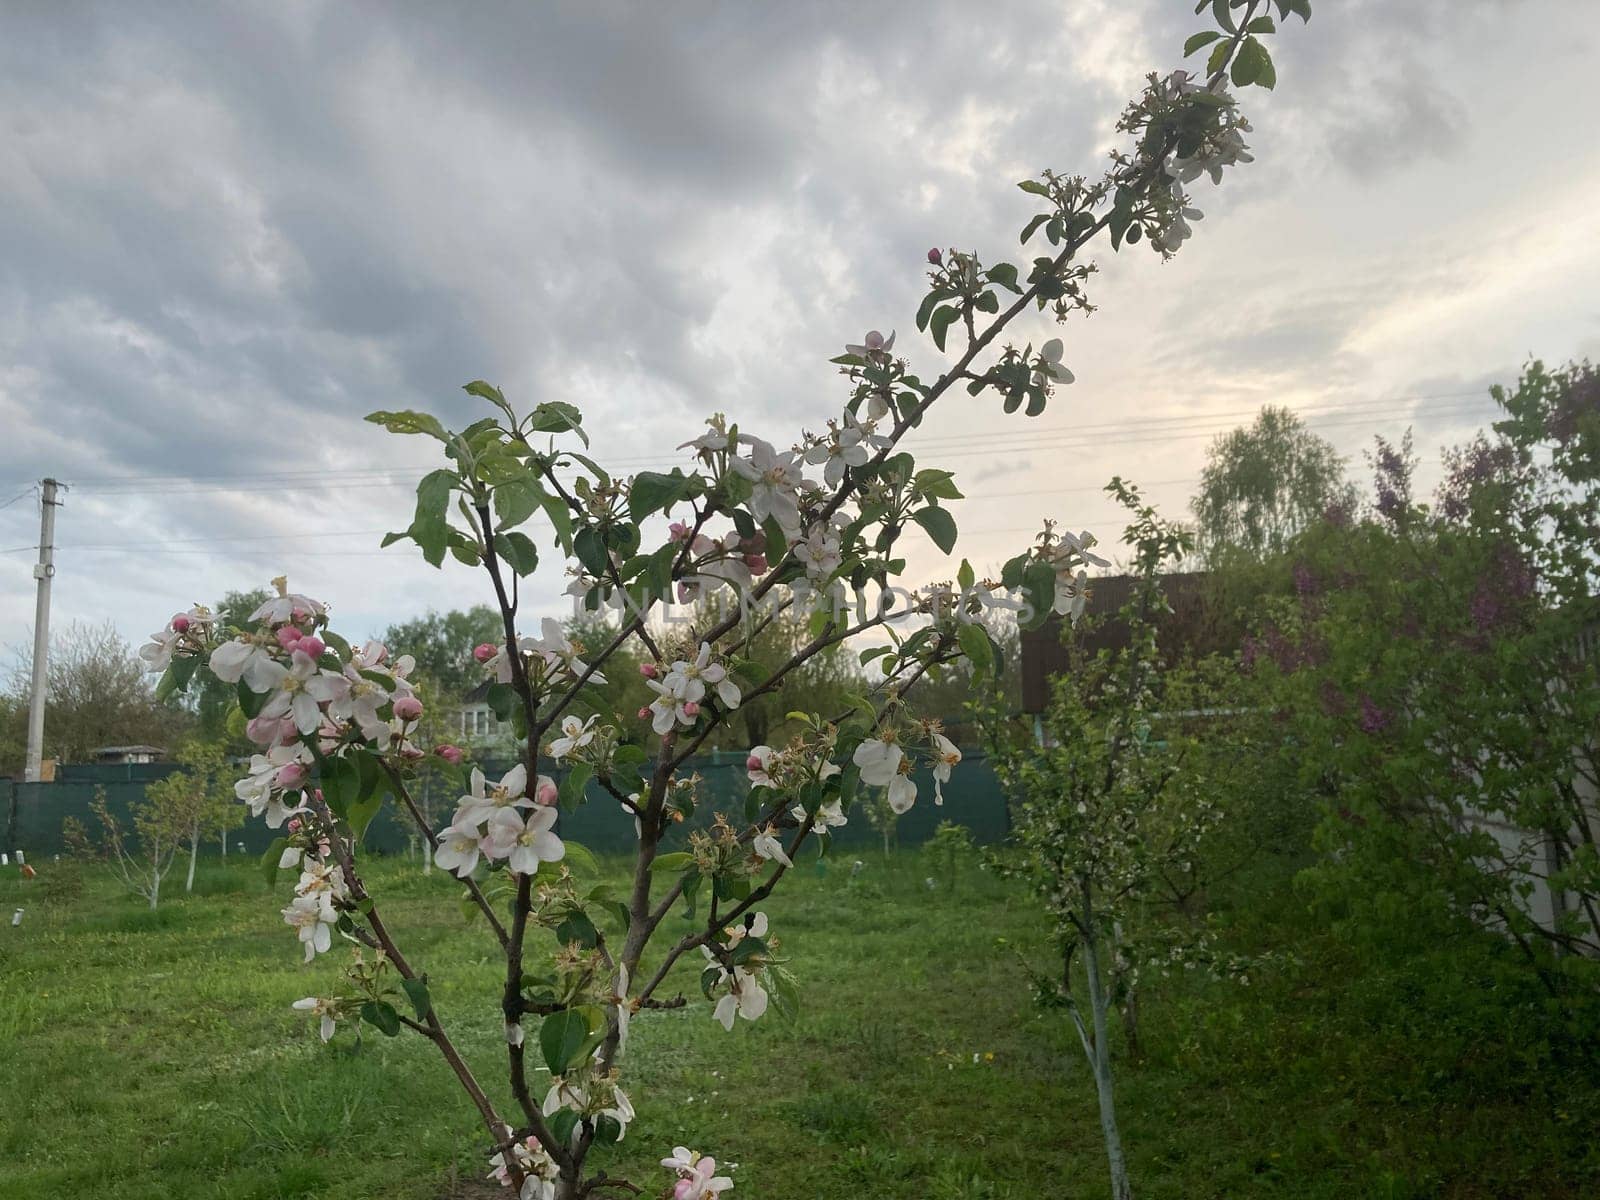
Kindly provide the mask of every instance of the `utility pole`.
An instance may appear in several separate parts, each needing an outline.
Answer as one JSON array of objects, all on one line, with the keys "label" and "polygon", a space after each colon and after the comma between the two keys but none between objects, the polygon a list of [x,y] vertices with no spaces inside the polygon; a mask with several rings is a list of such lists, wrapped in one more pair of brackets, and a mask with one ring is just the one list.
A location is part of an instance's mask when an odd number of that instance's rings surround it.
[{"label": "utility pole", "polygon": [[41,510],[41,530],[38,561],[33,571],[37,584],[37,592],[25,781],[38,782],[40,778],[45,710],[51,585],[55,569],[53,561],[55,510],[61,503],[57,498],[58,481],[48,478],[42,481]]}]

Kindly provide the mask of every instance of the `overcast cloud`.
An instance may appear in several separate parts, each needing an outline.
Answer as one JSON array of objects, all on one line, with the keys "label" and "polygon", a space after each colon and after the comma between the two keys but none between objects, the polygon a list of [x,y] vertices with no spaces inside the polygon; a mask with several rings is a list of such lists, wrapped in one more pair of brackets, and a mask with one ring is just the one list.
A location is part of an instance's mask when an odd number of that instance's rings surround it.
[{"label": "overcast cloud", "polygon": [[[359,636],[427,606],[463,606],[484,598],[472,572],[427,569],[405,545],[379,554],[379,532],[408,523],[410,479],[431,467],[426,448],[361,423],[369,409],[419,407],[461,424],[479,415],[460,383],[491,378],[521,405],[562,398],[584,409],[602,461],[660,466],[713,410],[783,443],[838,409],[844,394],[826,359],[870,327],[892,329],[925,376],[940,357],[913,329],[927,247],[954,244],[1013,259],[1030,203],[1012,184],[1044,167],[1093,172],[1145,70],[1175,67],[1184,35],[1200,26],[1185,0],[751,4],[31,4],[4,4],[0,95],[0,502],[49,473],[72,485],[58,525],[56,620],[112,618],[135,641],[180,607],[280,574],[333,603],[341,629]],[[1300,407],[1346,454],[1413,424],[1425,461],[1487,417],[1486,385],[1511,379],[1525,357],[1600,356],[1600,149],[1591,124],[1600,7],[1582,0],[1533,6],[1477,0],[1322,1],[1312,24],[1275,38],[1279,92],[1247,95],[1257,161],[1197,193],[1206,218],[1170,264],[1141,248],[1102,257],[1091,295],[1101,311],[1063,331],[1077,381],[1034,423],[958,395],[923,428],[924,461],[953,467],[974,497],[958,506],[965,554],[984,567],[1009,556],[1046,515],[1115,535],[1114,512],[1097,490],[1114,472],[1137,479],[1173,512],[1185,507],[1209,437],[1266,401]],[[0,642],[22,642],[33,617],[30,553],[0,553]],[[0,510],[0,550],[36,539],[37,508],[26,498]],[[539,607],[556,612],[562,580],[541,567]],[[928,545],[911,562],[923,579],[947,569]],[[1051,336],[1036,316],[1016,338]]]}]

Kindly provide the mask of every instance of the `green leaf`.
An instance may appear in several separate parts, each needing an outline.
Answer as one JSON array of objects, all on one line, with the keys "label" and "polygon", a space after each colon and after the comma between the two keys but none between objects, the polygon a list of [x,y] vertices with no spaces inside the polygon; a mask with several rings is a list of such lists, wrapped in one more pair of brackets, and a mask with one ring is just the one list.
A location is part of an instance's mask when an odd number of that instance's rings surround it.
[{"label": "green leaf", "polygon": [[1047,561],[1035,560],[1025,567],[1022,577],[1022,586],[1029,604],[1034,611],[1030,627],[1042,624],[1054,605],[1055,571]]},{"label": "green leaf", "polygon": [[952,472],[940,469],[929,468],[915,472],[913,479],[914,485],[923,495],[939,499],[963,499],[964,495],[954,482],[954,476]]},{"label": "green leaf", "polygon": [[673,872],[681,870],[694,862],[693,855],[687,852],[680,851],[659,855],[652,861],[650,868],[651,873],[662,872]]},{"label": "green leaf", "polygon": [[500,389],[482,380],[477,380],[462,386],[464,391],[493,403],[514,420],[515,415]]},{"label": "green leaf", "polygon": [[361,840],[372,821],[381,809],[385,794],[375,791],[350,804],[345,818],[357,840]]},{"label": "green leaf", "polygon": [[603,1012],[597,1006],[583,1006],[551,1014],[542,1021],[539,1033],[540,1048],[546,1064],[553,1074],[562,1074],[573,1066],[580,1065],[600,1042],[606,1025]]},{"label": "green leaf", "polygon": [[1232,43],[1224,41],[1218,43],[1209,57],[1206,70],[1208,76],[1214,75],[1226,65]]},{"label": "green leaf", "polygon": [[1222,35],[1218,31],[1202,31],[1187,39],[1183,48],[1183,56],[1187,57],[1199,49],[1219,39]]},{"label": "green leaf", "polygon": [[1020,242],[1024,245],[1028,241],[1042,224],[1051,218],[1053,214],[1043,213],[1033,216],[1024,227],[1020,237]]},{"label": "green leaf", "polygon": [[589,446],[589,438],[581,426],[581,413],[574,405],[553,401],[539,404],[529,416],[527,424],[530,432],[563,432],[569,430],[578,434],[585,446]]},{"label": "green leaf", "polygon": [[1018,183],[1019,190],[1049,199],[1050,193],[1047,185],[1040,181],[1029,179]]},{"label": "green leaf", "polygon": [[578,531],[574,539],[574,552],[587,572],[598,579],[604,577],[608,569],[610,560],[604,540],[598,530],[587,526]]},{"label": "green leaf", "polygon": [[964,654],[972,664],[976,676],[982,678],[991,672],[994,666],[993,649],[987,634],[981,626],[973,623],[962,622],[957,625],[957,639]]},{"label": "green leaf", "polygon": [[652,513],[666,509],[686,496],[689,480],[679,470],[669,474],[645,471],[634,476],[629,488],[628,505],[630,518],[637,523]]},{"label": "green leaf", "polygon": [[557,494],[541,491],[539,498],[540,503],[555,530],[557,543],[567,551],[571,551],[573,539],[573,529],[571,509],[566,500]]},{"label": "green leaf", "polygon": [[916,324],[919,331],[925,330],[935,306],[955,294],[950,288],[935,288],[928,293],[920,304],[916,319]]},{"label": "green leaf", "polygon": [[555,933],[559,942],[564,946],[575,942],[585,949],[593,949],[598,944],[599,935],[591,919],[581,910],[573,910],[556,926]]},{"label": "green leaf", "polygon": [[283,852],[289,845],[287,837],[277,837],[268,847],[259,860],[263,876],[270,887],[274,885],[279,871],[278,863]]},{"label": "green leaf", "polygon": [[1249,22],[1246,26],[1247,32],[1251,34],[1272,33],[1277,29],[1271,15],[1262,15]]},{"label": "green leaf", "polygon": [[570,811],[578,807],[585,799],[585,789],[594,772],[593,766],[586,763],[575,763],[561,782],[558,791],[559,803],[562,808]]},{"label": "green leaf", "polygon": [[531,474],[504,482],[496,486],[492,494],[493,507],[497,518],[497,528],[504,529],[522,524],[541,508],[543,490]]},{"label": "green leaf", "polygon": [[368,1001],[361,1006],[360,1015],[364,1020],[378,1028],[386,1036],[394,1037],[400,1033],[401,1025],[398,1012],[389,1003],[382,1001]]},{"label": "green leaf", "polygon": [[536,546],[528,536],[517,530],[494,534],[494,547],[499,556],[507,562],[518,576],[525,577],[534,573],[538,563],[538,554]]},{"label": "green leaf", "polygon": [[601,869],[593,853],[584,845],[569,839],[563,839],[565,853],[562,862],[575,873],[585,873],[597,876],[601,874]]},{"label": "green leaf", "polygon": [[957,528],[954,519],[945,508],[927,507],[912,514],[912,519],[926,531],[934,542],[944,553],[949,554],[953,549],[957,539]]},{"label": "green leaf", "polygon": [[411,1003],[418,1021],[424,1021],[431,1010],[431,999],[425,980],[418,978],[401,980],[401,986]]},{"label": "green leaf", "polygon": [[987,275],[990,281],[1006,288],[1015,293],[1020,293],[1021,290],[1017,283],[1018,269],[1013,263],[1000,262],[988,268]]},{"label": "green leaf", "polygon": [[581,1119],[581,1115],[575,1110],[568,1108],[560,1108],[549,1119],[549,1126],[556,1141],[562,1145],[569,1145]]},{"label": "green leaf", "polygon": [[1253,37],[1247,37],[1240,47],[1233,61],[1231,69],[1231,81],[1238,87],[1248,86],[1261,82],[1264,74],[1271,70],[1270,57],[1262,44]]},{"label": "green leaf", "polygon": [[971,589],[974,585],[976,579],[974,570],[967,560],[963,558],[957,573],[957,584],[963,590]]},{"label": "green leaf", "polygon": [[426,434],[444,442],[449,442],[449,434],[438,420],[429,414],[405,410],[401,411],[376,411],[367,415],[365,420],[382,426],[390,432],[401,434]]},{"label": "green leaf", "polygon": [[945,347],[946,334],[950,325],[956,321],[960,315],[958,309],[953,306],[945,305],[935,310],[930,319],[929,325],[931,334],[936,345],[942,352]]},{"label": "green leaf", "polygon": [[412,524],[407,532],[422,550],[425,561],[435,567],[441,566],[447,549],[449,527],[447,517],[451,494],[459,481],[455,471],[440,469],[429,473],[418,483],[416,508]]}]

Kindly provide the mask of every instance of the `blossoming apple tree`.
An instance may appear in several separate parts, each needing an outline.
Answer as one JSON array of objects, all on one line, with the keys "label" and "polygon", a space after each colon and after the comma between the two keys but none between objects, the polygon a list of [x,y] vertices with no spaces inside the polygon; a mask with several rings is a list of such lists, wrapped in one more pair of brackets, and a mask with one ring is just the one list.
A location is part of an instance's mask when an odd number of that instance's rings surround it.
[{"label": "blossoming apple tree", "polygon": [[[489,415],[458,431],[421,412],[378,412],[369,419],[393,432],[436,439],[444,464],[421,479],[408,538],[434,567],[449,559],[480,572],[500,614],[503,638],[478,650],[496,710],[515,727],[521,760],[497,780],[474,768],[451,820],[435,829],[411,795],[412,774],[427,754],[457,760],[459,749],[416,744],[423,703],[409,677],[412,663],[375,643],[354,647],[333,632],[325,605],[285,584],[239,628],[224,629],[203,609],[177,616],[146,650],[167,691],[184,687],[201,667],[234,688],[257,752],[237,794],[281,836],[270,855],[299,879],[284,915],[310,963],[343,941],[355,956],[341,986],[300,1002],[327,1038],[351,1018],[392,1036],[408,1031],[434,1044],[480,1116],[493,1149],[492,1176],[528,1197],[563,1200],[641,1187],[591,1168],[594,1151],[623,1138],[636,1110],[623,1085],[632,1018],[685,1001],[661,993],[675,966],[697,962],[711,1022],[727,1029],[794,1001],[763,907],[809,842],[824,850],[862,788],[881,789],[897,811],[938,797],[961,755],[936,724],[910,711],[917,680],[963,654],[988,671],[999,653],[982,622],[985,605],[1008,601],[1036,614],[1081,599],[1085,540],[1052,532],[1007,565],[1004,579],[979,581],[963,562],[954,587],[902,590],[904,536],[915,525],[947,554],[958,536],[947,502],[961,497],[950,471],[919,466],[903,445],[933,405],[958,388],[1036,417],[1070,376],[1061,339],[1015,345],[1001,335],[1026,310],[1087,311],[1085,247],[1104,233],[1115,249],[1144,240],[1166,258],[1190,233],[1192,180],[1247,160],[1244,119],[1227,86],[1274,82],[1262,36],[1274,30],[1267,0],[1215,0],[1219,28],[1191,39],[1190,52],[1214,42],[1205,76],[1154,74],[1118,124],[1133,142],[1097,181],[1048,172],[1020,186],[1042,204],[1021,239],[1048,243],[1023,267],[960,249],[929,251],[929,290],[915,321],[946,359],[930,378],[895,353],[895,335],[870,332],[836,358],[846,394],[837,415],[785,446],[718,414],[688,443],[682,468],[617,477],[594,459],[579,410],[554,400],[522,412],[488,382],[467,384]],[[396,805],[437,848],[437,864],[456,873],[506,971],[495,1003],[505,1028],[504,1094],[469,1065],[428,990],[426,967],[399,945],[362,873],[361,836],[383,804]],[[787,744],[750,748],[748,803],[702,827],[679,824],[699,802],[688,760],[741,707],[832,646],[877,632],[862,660],[876,662],[881,681],[843,712],[809,714]],[[595,880],[591,856],[560,834],[559,811],[606,795],[637,828],[637,856],[624,893]],[[526,621],[527,582],[545,554],[526,530],[542,513],[578,605],[613,618],[599,644],[579,645],[556,620]],[[679,1146],[663,1159],[669,1196],[704,1200],[732,1186],[713,1158]],[[637,712],[606,711],[594,687],[628,646],[655,697]],[[755,635],[777,618],[808,620],[809,636],[784,663],[762,671],[744,654]],[[690,932],[662,944],[662,920],[680,903],[701,914]],[[678,622],[663,619],[671,605],[717,596]],[[936,795],[919,798],[914,769],[931,767]],[[1310,14],[1305,0],[1274,0],[1279,17]],[[566,769],[561,783],[539,771],[541,751]],[[535,1061],[553,1076],[542,1097],[529,1080]]]}]

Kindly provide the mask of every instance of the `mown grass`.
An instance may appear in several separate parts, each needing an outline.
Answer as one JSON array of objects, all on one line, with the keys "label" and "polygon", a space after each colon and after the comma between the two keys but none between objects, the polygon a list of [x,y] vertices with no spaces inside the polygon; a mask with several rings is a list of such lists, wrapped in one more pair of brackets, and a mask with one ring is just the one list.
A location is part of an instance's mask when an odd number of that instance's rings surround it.
[{"label": "mown grass", "polygon": [[[0,929],[0,1195],[15,1199],[71,1196],[280,1198],[329,1195],[429,1200],[464,1192],[485,1170],[481,1133],[432,1048],[414,1037],[354,1039],[348,1027],[326,1048],[289,1002],[334,985],[337,958],[299,967],[297,946],[255,869],[207,867],[194,896],[175,895],[153,914],[99,873],[43,863],[39,880],[0,879],[0,905],[28,909],[22,927]],[[626,1065],[639,1119],[598,1164],[656,1189],[666,1181],[655,1160],[674,1144],[691,1144],[731,1163],[743,1198],[997,1200],[1103,1196],[1108,1192],[1092,1092],[1079,1050],[1060,1013],[1039,1013],[1002,939],[1042,955],[1044,930],[1027,895],[971,868],[953,889],[926,887],[927,864],[911,854],[889,865],[872,860],[859,878],[805,869],[767,909],[806,991],[798,1021],[740,1022],[731,1036],[713,1024],[689,970],[673,983],[692,998],[688,1008],[638,1017]],[[1575,1197],[1600,1194],[1593,1047],[1557,1021],[1531,984],[1486,937],[1382,956],[1333,941],[1284,892],[1231,914],[1239,946],[1294,955],[1256,971],[1248,988],[1184,978],[1159,982],[1144,999],[1144,1058],[1120,1060],[1119,1101],[1137,1192],[1143,1198],[1239,1197]],[[492,1002],[498,971],[482,928],[463,927],[450,880],[395,862],[372,867],[373,884],[409,954],[432,974],[434,1002],[479,1075],[503,1102],[501,1030]]]}]

